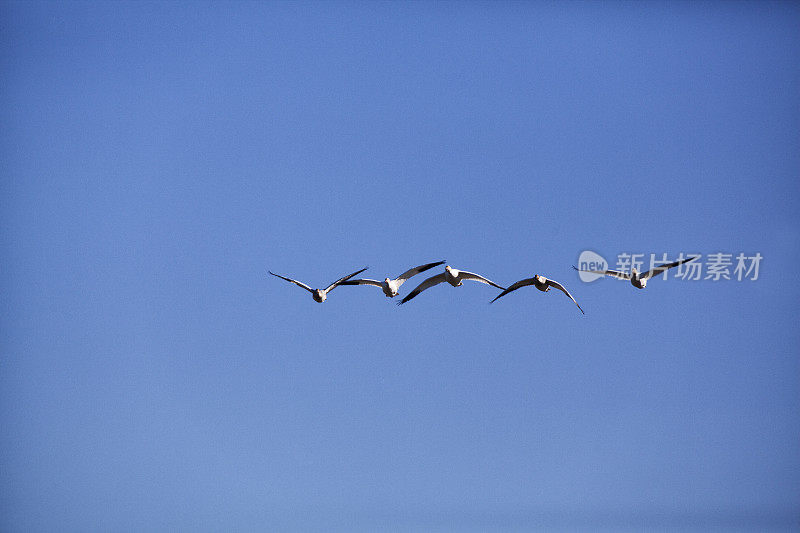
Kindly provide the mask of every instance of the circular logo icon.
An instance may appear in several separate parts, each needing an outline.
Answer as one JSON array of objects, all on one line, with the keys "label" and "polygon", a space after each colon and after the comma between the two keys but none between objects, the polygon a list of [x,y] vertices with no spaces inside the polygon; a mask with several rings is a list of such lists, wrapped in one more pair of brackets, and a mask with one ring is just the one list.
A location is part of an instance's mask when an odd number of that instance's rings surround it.
[{"label": "circular logo icon", "polygon": [[[578,261],[578,272],[580,280],[588,283],[604,277],[604,274],[597,272],[598,271],[605,271],[608,267],[607,261],[600,255],[595,252],[588,250],[584,250],[580,255]],[[597,271],[593,272],[588,271]]]}]

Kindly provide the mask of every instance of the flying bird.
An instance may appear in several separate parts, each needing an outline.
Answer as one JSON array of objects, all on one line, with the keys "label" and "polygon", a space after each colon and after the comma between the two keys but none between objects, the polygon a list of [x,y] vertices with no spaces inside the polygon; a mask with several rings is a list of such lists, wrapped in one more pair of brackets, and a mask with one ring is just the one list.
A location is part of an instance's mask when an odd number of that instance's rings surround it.
[{"label": "flying bird", "polygon": [[535,275],[534,277],[521,280],[513,284],[506,289],[499,295],[493,299],[490,303],[492,303],[503,296],[521,287],[532,285],[539,290],[543,292],[549,291],[551,287],[561,291],[574,302],[581,312],[586,314],[571,294],[559,283],[540,275]]},{"label": "flying bird", "polygon": [[613,270],[581,270],[574,266],[573,267],[575,270],[609,276],[624,280],[629,280],[634,287],[641,289],[645,288],[649,279],[660,274],[669,269],[698,258],[699,256],[692,257],[657,266],[647,272],[639,273],[635,267],[629,273]]},{"label": "flying bird", "polygon": [[440,261],[415,267],[406,271],[395,279],[385,278],[383,282],[370,279],[358,279],[343,281],[340,285],[373,285],[381,288],[386,297],[397,297],[400,286],[411,277],[415,275],[428,270],[434,267],[445,263],[445,261]]},{"label": "flying bird", "polygon": [[487,284],[505,291],[505,288],[480,275],[455,269],[447,265],[444,272],[431,277],[421,283],[410,293],[399,302],[398,305],[404,304],[426,289],[441,283],[446,282],[455,287],[461,286],[464,280],[471,280]]},{"label": "flying bird", "polygon": [[307,285],[301,282],[273,273],[269,271],[270,274],[295,284],[303,288],[312,293],[312,296],[315,301],[321,303],[325,301],[327,297],[327,293],[331,291],[343,282],[355,276],[368,269],[365,268],[343,277],[337,280],[324,289],[313,289]]}]

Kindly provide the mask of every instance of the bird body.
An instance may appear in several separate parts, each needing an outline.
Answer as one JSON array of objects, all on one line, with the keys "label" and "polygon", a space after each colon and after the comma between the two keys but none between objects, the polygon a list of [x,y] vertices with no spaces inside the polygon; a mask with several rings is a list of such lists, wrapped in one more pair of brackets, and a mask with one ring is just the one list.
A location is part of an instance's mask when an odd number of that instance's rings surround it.
[{"label": "bird body", "polygon": [[631,271],[631,277],[630,281],[633,286],[640,289],[644,289],[646,286],[649,278],[644,276],[640,275],[635,266]]},{"label": "bird body", "polygon": [[451,268],[448,266],[445,271],[445,280],[450,284],[455,287],[461,286],[464,280],[461,275],[461,271]]},{"label": "bird body", "polygon": [[539,275],[534,275],[533,281],[534,287],[543,292],[546,292],[550,290],[550,285],[547,283],[549,280],[543,276]]},{"label": "bird body", "polygon": [[312,295],[313,299],[319,303],[320,303],[324,302],[327,298],[327,291],[320,289],[315,289],[312,293]]},{"label": "bird body", "polygon": [[399,290],[400,284],[396,280],[392,280],[387,277],[381,284],[382,292],[388,297],[393,297],[397,295]]}]

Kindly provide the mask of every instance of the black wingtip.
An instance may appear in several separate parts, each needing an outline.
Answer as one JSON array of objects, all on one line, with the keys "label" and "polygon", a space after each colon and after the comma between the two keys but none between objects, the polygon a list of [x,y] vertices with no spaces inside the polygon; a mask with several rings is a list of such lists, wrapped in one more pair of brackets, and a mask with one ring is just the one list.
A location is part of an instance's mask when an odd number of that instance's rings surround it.
[{"label": "black wingtip", "polygon": [[401,300],[401,301],[396,304],[398,305],[402,305],[406,303],[415,297],[418,293],[416,293],[412,292]]},{"label": "black wingtip", "polygon": [[424,265],[424,267],[418,270],[418,273],[421,273],[440,265],[445,263],[447,261],[438,261],[440,262],[435,262]]}]

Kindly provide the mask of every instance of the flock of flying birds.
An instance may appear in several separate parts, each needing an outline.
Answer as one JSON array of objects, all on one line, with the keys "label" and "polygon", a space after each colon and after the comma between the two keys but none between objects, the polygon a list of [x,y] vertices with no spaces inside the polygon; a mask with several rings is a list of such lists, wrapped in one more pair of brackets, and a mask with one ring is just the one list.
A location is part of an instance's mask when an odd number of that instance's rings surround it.
[{"label": "flock of flying birds", "polygon": [[[538,274],[519,281],[506,288],[478,274],[456,269],[446,264],[443,272],[427,278],[400,301],[398,305],[406,303],[430,287],[446,282],[455,287],[461,286],[464,281],[471,280],[492,286],[503,291],[490,302],[491,303],[511,292],[523,287],[532,285],[543,293],[553,288],[560,290],[575,303],[581,312],[585,314],[582,308],[564,286],[555,281]],[[321,303],[327,299],[327,294],[339,285],[371,285],[381,288],[386,297],[393,298],[398,295],[399,288],[411,277],[445,263],[445,261],[439,261],[411,268],[396,278],[392,279],[388,277],[381,281],[370,279],[350,279],[368,269],[362,269],[336,280],[324,289],[313,289],[302,282],[268,271],[272,275],[299,286],[310,292],[315,301]],[[644,289],[649,279],[662,273],[669,269],[698,258],[696,256],[660,265],[640,274],[634,267],[629,273],[613,270],[582,270],[573,266],[574,270],[608,276],[629,281],[635,288]]]}]

